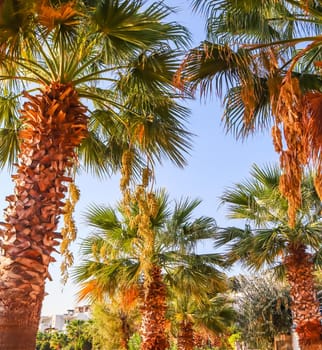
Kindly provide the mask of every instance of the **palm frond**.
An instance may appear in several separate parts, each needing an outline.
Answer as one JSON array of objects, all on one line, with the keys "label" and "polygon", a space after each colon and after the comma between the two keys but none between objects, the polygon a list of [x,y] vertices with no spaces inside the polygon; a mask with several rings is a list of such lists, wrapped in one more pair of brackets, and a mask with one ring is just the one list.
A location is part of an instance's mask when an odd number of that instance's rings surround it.
[{"label": "palm frond", "polygon": [[16,129],[2,128],[0,130],[0,168],[7,166],[11,167],[11,166],[17,162],[17,156],[19,149],[19,144],[20,142],[18,134],[19,134],[19,130]]}]

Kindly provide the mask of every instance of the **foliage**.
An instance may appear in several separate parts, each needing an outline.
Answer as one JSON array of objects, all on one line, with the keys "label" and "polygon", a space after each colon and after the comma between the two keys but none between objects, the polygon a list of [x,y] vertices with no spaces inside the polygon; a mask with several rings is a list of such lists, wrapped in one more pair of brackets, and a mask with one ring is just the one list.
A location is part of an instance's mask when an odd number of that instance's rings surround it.
[{"label": "foliage", "polygon": [[140,336],[138,333],[134,333],[130,339],[128,344],[129,346],[129,350],[139,350],[140,348],[141,341]]},{"label": "foliage", "polygon": [[[150,238],[151,245],[147,248],[145,238],[138,234],[137,226],[130,223],[129,217],[124,215],[122,206],[117,208],[98,206],[92,206],[86,214],[87,222],[95,231],[83,241],[81,248],[83,262],[73,270],[76,282],[81,283],[80,297],[88,297],[93,300],[109,300],[113,303],[120,296],[124,295],[123,303],[119,304],[119,310],[125,310],[125,305],[129,305],[129,299],[131,288],[138,288],[138,299],[144,306],[147,300],[142,297],[147,290],[151,276],[148,275],[149,271],[145,266],[155,266],[158,271],[162,271],[162,283],[176,293],[194,296],[197,300],[202,298],[202,291],[206,290],[214,293],[225,289],[226,285],[225,275],[218,268],[223,265],[223,257],[219,254],[200,254],[196,252],[197,243],[204,239],[213,237],[215,230],[215,224],[213,219],[208,217],[201,217],[193,218],[194,211],[201,201],[184,198],[175,202],[171,208],[168,196],[163,190],[156,195],[156,213],[151,217]],[[136,214],[137,206],[133,205],[130,209]],[[153,304],[153,299],[148,302]]]},{"label": "foliage", "polygon": [[272,349],[275,335],[286,333],[290,333],[292,324],[290,305],[291,301],[288,289],[285,285],[273,278],[270,274],[258,276],[239,276],[235,278],[235,300],[237,312],[237,326],[240,332],[240,336],[243,341],[247,343],[249,347],[263,349]]},{"label": "foliage", "polygon": [[302,184],[302,205],[296,216],[296,227],[292,229],[288,225],[287,204],[279,189],[279,180],[281,173],[279,166],[266,164],[262,168],[254,164],[251,170],[250,177],[226,189],[220,198],[222,204],[227,206],[229,219],[245,220],[246,224],[244,229],[230,227],[219,230],[216,237],[216,246],[226,245],[228,260],[232,263],[238,260],[246,267],[256,270],[266,267],[274,267],[277,274],[281,275],[284,271],[282,257],[287,255],[293,243],[297,245],[302,244],[313,253],[313,258],[316,263],[316,268],[320,267],[320,248],[322,243],[320,214],[321,210],[321,203],[314,187],[312,174],[308,173]]},{"label": "foliage", "polygon": [[312,173],[307,173],[301,185],[302,200],[301,205],[295,216],[295,226],[290,226],[288,214],[288,204],[280,191],[279,180],[283,175],[277,166],[265,166],[261,168],[254,165],[249,179],[243,181],[226,190],[221,197],[223,203],[228,206],[229,217],[235,219],[244,219],[246,223],[245,228],[230,227],[219,230],[216,238],[217,246],[226,245],[228,259],[231,263],[239,261],[252,270],[257,270],[272,268],[277,276],[286,278],[290,288],[292,317],[299,340],[302,349],[319,349],[321,327],[321,315],[318,310],[318,303],[316,297],[316,288],[314,284],[314,269],[320,269],[322,236],[321,235],[321,202],[315,188]]},{"label": "foliage", "polygon": [[107,302],[96,303],[92,305],[92,315],[91,332],[93,339],[93,345],[94,349],[98,348],[98,349],[102,348],[106,350],[121,349],[124,344],[128,342],[128,339],[124,339],[124,332],[127,328],[127,334],[129,337],[134,334],[138,327],[138,323],[139,319],[138,310],[136,309],[126,312],[119,303],[117,303],[115,299],[113,301]]},{"label": "foliage", "polygon": [[289,202],[288,212],[290,226],[294,226],[295,215],[301,204],[301,193],[300,188],[304,168],[313,164],[317,170],[315,174],[315,184],[318,193],[322,196],[321,163],[321,133],[319,113],[321,101],[322,82],[321,75],[321,50],[322,42],[320,37],[322,12],[316,1],[271,0],[265,1],[252,1],[248,0],[208,1],[192,0],[194,8],[205,15],[207,22],[207,40],[201,43],[199,47],[190,50],[183,63],[178,75],[183,77],[181,84],[185,84],[194,92],[199,86],[203,95],[212,94],[213,90],[221,95],[223,85],[228,89],[224,100],[225,106],[223,119],[227,130],[242,139],[258,131],[271,130],[274,146],[280,157],[280,165],[283,170],[280,186],[282,192]]},{"label": "foliage", "polygon": [[68,323],[66,329],[66,333],[57,331],[45,332],[38,332],[37,335],[36,350],[55,350],[59,349],[66,350],[92,350],[92,340],[93,336],[91,324],[91,321],[73,320]]}]

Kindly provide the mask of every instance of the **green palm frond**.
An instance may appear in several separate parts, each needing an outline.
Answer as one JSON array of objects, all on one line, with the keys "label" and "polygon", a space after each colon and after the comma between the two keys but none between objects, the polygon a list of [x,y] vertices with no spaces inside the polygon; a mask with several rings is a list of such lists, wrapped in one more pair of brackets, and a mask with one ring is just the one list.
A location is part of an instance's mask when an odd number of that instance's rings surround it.
[{"label": "green palm frond", "polygon": [[147,48],[156,42],[162,42],[166,43],[168,40],[177,42],[179,46],[186,46],[189,41],[189,35],[186,29],[178,24],[174,23],[162,23],[162,20],[169,15],[170,10],[162,4],[156,2],[146,8],[145,11],[141,11],[143,2],[139,1],[134,2],[129,0],[122,1],[116,0],[108,1],[104,0],[99,2],[92,16],[92,24],[99,35],[106,62],[116,62],[126,55],[127,57],[135,50]]},{"label": "green palm frond", "polygon": [[[215,236],[215,247],[226,246],[227,250],[227,260],[232,263],[240,261],[249,268],[256,270],[266,267],[271,267],[281,263],[283,256],[287,255],[290,244],[303,245],[314,254],[319,251],[322,243],[321,235],[320,210],[321,202],[314,187],[312,174],[307,172],[302,185],[303,201],[297,216],[295,228],[290,228],[288,224],[287,203],[279,191],[279,185],[280,169],[274,165],[261,167],[253,165],[250,178],[226,190],[221,197],[222,204],[227,206],[229,218],[245,219],[247,223],[244,229],[230,227],[218,230]],[[253,230],[250,225],[254,226]]]},{"label": "green palm frond", "polygon": [[17,156],[19,149],[19,138],[18,133],[20,132],[16,129],[2,128],[0,130],[0,168],[2,168],[6,166],[12,166],[17,160]]},{"label": "green palm frond", "polygon": [[151,93],[146,96],[143,93],[154,92],[158,95],[163,91],[173,91],[173,86],[172,86],[174,74],[178,68],[178,63],[179,53],[173,50],[169,47],[165,45],[160,45],[160,47],[154,47],[142,52],[131,60],[129,65],[129,69],[123,73],[118,83],[117,87],[122,90],[122,93],[129,98],[133,96],[144,98],[151,99]]},{"label": "green palm frond", "polygon": [[221,95],[223,87],[232,87],[238,80],[238,76],[239,70],[245,77],[250,74],[251,59],[246,51],[242,50],[235,52],[226,45],[219,45],[205,40],[199,47],[192,49],[184,59],[180,73],[182,75],[182,79],[188,86],[193,93],[199,85],[202,95],[212,94],[213,88],[217,94]]},{"label": "green palm frond", "polygon": [[[90,171],[94,174],[102,178],[110,175],[115,168],[115,167],[119,168],[119,160],[121,156],[121,151],[115,152],[117,149],[114,148],[110,150],[101,139],[100,137],[93,132],[89,132],[87,136],[83,141],[79,149],[80,158],[86,171]],[[116,157],[117,164],[116,165],[112,159]]]},{"label": "green palm frond", "polygon": [[247,104],[243,99],[242,95],[243,87],[241,86],[235,86],[228,90],[224,100],[225,107],[222,119],[224,124],[225,130],[233,135],[238,139],[244,139],[256,132],[260,132],[269,129],[273,124],[273,119],[269,102],[269,97],[267,85],[267,80],[263,78],[259,79],[255,77],[253,78],[254,85],[254,93],[253,95],[255,103],[252,107],[252,111],[247,109]]},{"label": "green palm frond", "polygon": [[118,259],[116,260],[111,260],[106,263],[98,263],[91,261],[85,261],[80,265],[75,268],[72,275],[73,280],[77,283],[83,282],[87,280],[94,280],[97,286],[103,291],[108,294],[113,295],[118,290],[124,288],[121,283],[126,281],[126,287],[132,283],[137,280],[138,269],[139,265],[137,261],[126,259]]},{"label": "green palm frond", "polygon": [[[213,236],[215,228],[213,219],[205,217],[193,218],[193,213],[199,204],[201,200],[180,199],[171,209],[168,194],[163,190],[155,192],[158,205],[158,211],[151,221],[153,249],[147,255],[145,246],[146,242],[142,236],[138,236],[137,227],[132,227],[129,218],[125,216],[121,205],[115,208],[98,205],[93,205],[88,208],[85,214],[86,224],[93,229],[92,234],[83,240],[81,247],[81,254],[84,261],[74,272],[75,280],[79,283],[85,283],[92,278],[96,280],[103,279],[100,285],[104,294],[112,291],[106,287],[104,283],[110,283],[105,279],[111,279],[112,286],[119,279],[120,287],[132,282],[141,283],[143,275],[147,273],[141,263],[149,261],[162,269],[164,281],[168,284],[174,286],[179,290],[189,290],[197,295],[202,290],[209,291],[224,290],[226,286],[226,278],[222,270],[225,264],[224,257],[220,254],[215,253],[207,254],[196,254],[197,241]],[[133,206],[132,210],[136,214],[137,207]]]},{"label": "green palm frond", "polygon": [[10,57],[16,57],[21,55],[26,49],[28,37],[32,30],[32,19],[34,18],[36,2],[31,0],[25,1],[4,0],[1,5],[0,18],[0,45],[3,51]]},{"label": "green palm frond", "polygon": [[[135,149],[134,174],[138,174],[140,169],[147,159],[155,163],[160,162],[166,157],[179,166],[186,165],[186,156],[190,149],[192,135],[185,126],[190,111],[178,103],[180,97],[173,87],[173,77],[178,67],[178,59],[181,49],[185,47],[189,40],[189,32],[177,23],[168,21],[171,9],[157,2],[146,7],[141,1],[120,0],[91,2],[42,2],[28,1],[23,4],[10,0],[5,0],[2,9],[3,21],[10,20],[2,25],[17,26],[6,33],[7,46],[3,45],[5,50],[1,56],[0,79],[3,84],[14,81],[18,82],[13,90],[20,96],[22,89],[29,91],[37,87],[43,88],[54,82],[73,85],[85,106],[94,106],[94,110],[89,111],[89,134],[82,144],[79,153],[85,168],[100,176],[109,175],[119,169],[122,154],[131,142]],[[11,55],[7,54],[11,49],[9,37],[20,47],[20,54]],[[4,112],[1,117],[12,120],[12,115],[7,117]],[[0,102],[3,107],[9,98]],[[17,20],[11,20],[17,15]]]},{"label": "green palm frond", "polygon": [[121,224],[114,209],[110,207],[104,207],[93,204],[88,209],[85,215],[86,224],[97,229],[104,232],[116,229],[121,227]]},{"label": "green palm frond", "polygon": [[251,179],[237,184],[233,187],[226,189],[221,197],[220,195],[221,204],[227,204],[228,212],[229,212],[228,217],[234,219],[246,219],[251,221],[257,226],[261,226],[264,222],[266,223],[284,220],[287,221],[287,204],[286,200],[282,198],[278,188],[280,174],[280,170],[275,166],[267,165],[260,169],[257,165],[253,165],[251,173]]},{"label": "green palm frond", "polygon": [[195,319],[195,326],[197,329],[199,328],[209,332],[209,331],[215,334],[220,334],[225,333],[228,327],[232,325],[236,318],[236,312],[232,306],[232,301],[225,296],[221,295],[218,295],[210,299],[206,302],[199,308],[196,311],[194,319]]}]

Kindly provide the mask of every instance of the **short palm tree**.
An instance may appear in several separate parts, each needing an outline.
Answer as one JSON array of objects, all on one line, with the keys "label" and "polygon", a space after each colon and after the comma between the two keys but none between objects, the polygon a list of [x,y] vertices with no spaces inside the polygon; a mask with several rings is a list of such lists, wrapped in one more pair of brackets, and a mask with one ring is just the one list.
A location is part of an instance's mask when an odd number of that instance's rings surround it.
[{"label": "short palm tree", "polygon": [[230,262],[240,261],[248,267],[255,270],[272,267],[278,272],[285,272],[290,288],[290,293],[292,301],[291,307],[294,325],[299,336],[301,349],[320,349],[321,317],[314,284],[313,273],[315,263],[320,268],[320,251],[322,242],[321,229],[322,229],[320,216],[321,210],[321,202],[315,190],[312,176],[308,173],[302,185],[302,203],[296,217],[296,223],[294,227],[289,227],[287,211],[288,204],[281,194],[279,189],[280,169],[276,166],[266,166],[262,168],[254,165],[249,179],[226,190],[220,198],[222,203],[228,208],[228,218],[246,220],[245,229],[230,227],[218,231],[216,239],[216,246],[227,246],[227,255]]},{"label": "short palm tree", "polygon": [[244,138],[255,131],[271,129],[275,149],[280,155],[280,166],[285,171],[281,179],[281,191],[289,202],[289,215],[290,225],[294,225],[296,212],[301,202],[301,181],[304,167],[313,162],[317,167],[316,179],[315,183],[318,193],[322,193],[321,188],[321,133],[319,113],[321,101],[322,82],[320,66],[321,58],[321,23],[322,14],[321,7],[314,1],[272,0],[255,2],[250,0],[206,1],[192,0],[194,8],[206,14],[208,34],[207,40],[189,52],[182,65],[183,81],[193,91],[199,86],[203,95],[216,91],[220,95],[226,84],[225,109],[223,118],[226,128],[238,137]]},{"label": "short palm tree", "polygon": [[[111,300],[105,300],[102,302],[94,302],[91,307],[92,332],[93,338],[93,344],[97,347],[107,350],[120,349],[129,349],[129,340],[137,330],[139,326],[139,313],[137,308],[129,307],[124,302],[120,302],[114,298]],[[129,302],[128,298],[125,302]]]},{"label": "short palm tree", "polygon": [[235,319],[235,312],[232,306],[232,300],[223,295],[216,294],[212,295],[201,290],[197,299],[192,295],[187,294],[184,290],[179,291],[175,290],[171,295],[169,308],[170,318],[176,330],[177,346],[178,350],[193,350],[196,346],[200,345],[200,338],[206,343],[212,343],[212,339],[220,337],[224,338],[227,333],[229,327],[232,326]]},{"label": "short palm tree", "polygon": [[[166,21],[170,9],[156,3],[145,7],[140,1],[120,0],[84,1],[25,1],[4,0],[0,2],[1,48],[1,125],[0,162],[3,166],[8,161],[12,161],[18,152],[18,163],[14,181],[14,194],[6,198],[9,204],[5,212],[5,221],[1,235],[0,281],[0,348],[33,350],[43,297],[45,279],[49,277],[48,266],[54,259],[51,255],[62,237],[65,242],[69,234],[63,237],[56,231],[60,215],[68,210],[63,201],[67,190],[66,183],[72,182],[74,170],[79,167],[78,159],[82,159],[85,165],[102,175],[117,168],[120,163],[120,154],[131,145],[136,149],[137,165],[143,153],[157,160],[166,155],[177,164],[182,165],[189,141],[189,135],[182,124],[188,112],[176,102],[176,95],[172,86],[172,76],[176,68],[176,55],[171,47],[178,49],[187,43],[188,35],[183,27],[173,22]],[[17,101],[23,102],[23,106],[19,115]]]},{"label": "short palm tree", "polygon": [[[197,295],[202,290],[216,291],[225,289],[225,275],[216,269],[222,264],[222,257],[217,254],[199,254],[195,252],[197,242],[212,237],[215,231],[215,227],[213,219],[206,217],[192,218],[194,209],[199,205],[200,201],[184,199],[175,203],[173,210],[169,208],[168,196],[162,192],[157,196],[158,210],[151,219],[152,245],[150,249],[146,249],[144,237],[137,235],[137,227],[132,226],[122,210],[93,206],[86,215],[88,224],[95,229],[93,235],[83,241],[81,251],[83,258],[83,263],[74,269],[75,281],[82,284],[82,289],[86,290],[89,284],[96,284],[95,292],[105,293],[110,296],[117,291],[127,291],[130,286],[139,286],[142,320],[140,330],[142,340],[141,349],[167,349],[169,345],[166,331],[168,322],[166,318],[167,300],[167,288],[182,288],[190,295]],[[138,210],[134,205],[133,210]]]}]

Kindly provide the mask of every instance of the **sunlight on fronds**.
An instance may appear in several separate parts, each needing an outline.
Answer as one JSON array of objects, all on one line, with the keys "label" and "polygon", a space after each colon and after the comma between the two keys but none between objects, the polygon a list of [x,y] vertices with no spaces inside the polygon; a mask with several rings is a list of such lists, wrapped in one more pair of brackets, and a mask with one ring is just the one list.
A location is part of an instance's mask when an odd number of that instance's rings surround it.
[{"label": "sunlight on fronds", "polygon": [[91,299],[99,301],[102,301],[104,293],[103,294],[103,289],[102,289],[97,281],[93,279],[94,280],[87,281],[81,284],[81,288],[78,292],[77,294],[77,298],[78,302],[80,302],[90,298]]},{"label": "sunlight on fronds", "polygon": [[43,1],[39,4],[38,13],[38,20],[40,24],[47,28],[48,32],[52,31],[57,25],[62,26],[71,26],[77,25],[79,21],[75,17],[80,14],[76,11],[74,2],[69,2],[61,5],[60,7],[56,8],[47,4]]}]

